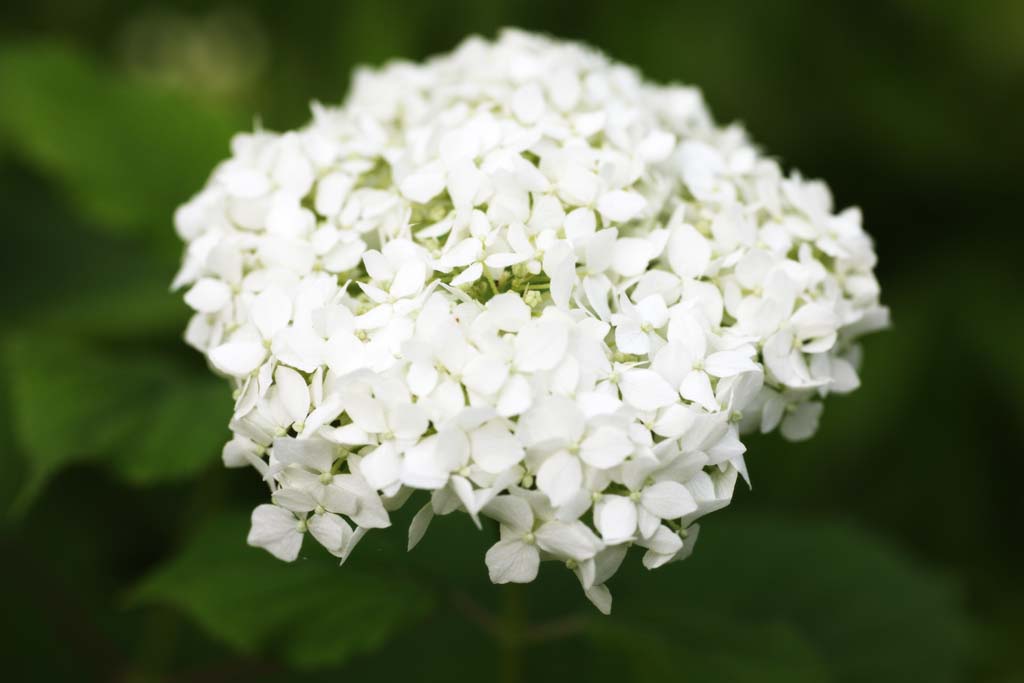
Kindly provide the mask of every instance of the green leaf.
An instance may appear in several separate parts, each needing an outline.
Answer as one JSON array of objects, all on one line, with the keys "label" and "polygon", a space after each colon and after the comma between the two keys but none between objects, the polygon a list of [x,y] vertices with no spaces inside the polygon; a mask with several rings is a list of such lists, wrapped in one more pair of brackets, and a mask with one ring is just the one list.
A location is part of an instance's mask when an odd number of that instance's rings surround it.
[{"label": "green leaf", "polygon": [[131,240],[86,229],[84,222],[65,206],[57,189],[48,187],[41,179],[0,168],[0,183],[8,192],[4,210],[8,218],[4,230],[5,247],[0,253],[0,269],[11,282],[28,283],[22,287],[7,287],[0,290],[0,301],[8,328],[45,328],[51,333],[103,339],[152,338],[162,335],[178,337],[185,326],[190,312],[179,295],[170,293],[168,287],[179,260],[178,252],[164,257]]},{"label": "green leaf", "polygon": [[307,552],[295,563],[284,563],[244,543],[249,521],[241,514],[224,516],[207,524],[187,543],[182,552],[159,568],[130,593],[131,604],[165,604],[185,612],[211,634],[244,653],[271,651],[283,657],[294,666],[307,669],[340,664],[356,654],[375,650],[405,626],[423,617],[433,605],[433,595],[408,579],[388,572],[355,570],[350,567],[340,567],[324,553]]},{"label": "green leaf", "polygon": [[27,503],[51,474],[68,463],[102,454],[132,435],[143,420],[148,399],[160,385],[161,369],[145,358],[123,357],[102,352],[75,341],[54,336],[22,336],[11,340],[6,346],[5,357],[11,384],[11,398],[15,436],[29,463],[30,473],[26,487],[21,492],[22,503]]},{"label": "green leaf", "polygon": [[231,415],[232,402],[228,385],[217,377],[209,376],[173,383],[150,403],[142,429],[135,439],[119,446],[111,464],[127,481],[137,484],[147,484],[184,478],[207,467],[214,462],[229,434],[227,425]]},{"label": "green leaf", "polygon": [[[900,550],[862,530],[843,523],[790,519],[767,515],[744,515],[731,511],[706,521],[694,556],[680,566],[665,568],[636,579],[635,588],[649,595],[678,593],[681,608],[728,618],[785,624],[793,628],[818,652],[830,670],[840,681],[923,680],[938,682],[958,680],[966,667],[971,645],[971,626],[964,613],[955,585],[911,561]],[[617,601],[618,612],[629,615],[649,608],[626,595]]]},{"label": "green leaf", "polygon": [[200,186],[216,162],[227,153],[228,138],[239,125],[231,117],[176,92],[110,72],[65,46],[42,41],[10,44],[0,50],[0,92],[4,92],[4,106],[0,108],[0,137],[25,159],[53,177],[67,189],[84,214],[104,228],[128,234],[150,229],[169,234],[172,210]]},{"label": "green leaf", "polygon": [[182,478],[215,462],[226,435],[231,403],[227,385],[213,376],[184,372],[158,353],[108,348],[52,334],[24,334],[11,339],[3,350],[10,380],[10,403],[15,441],[27,463],[28,475],[19,495],[18,508],[23,510],[53,473],[69,464],[87,459],[100,460],[131,483],[146,484]]},{"label": "green leaf", "polygon": [[815,650],[797,631],[782,623],[754,624],[712,613],[699,614],[691,610],[669,609],[663,606],[651,608],[640,621],[630,622],[615,618],[592,620],[586,632],[607,661],[600,660],[602,670],[620,666],[624,658],[627,669],[625,680],[670,680],[682,676],[683,680],[728,681],[732,683],[816,683],[832,680]]}]

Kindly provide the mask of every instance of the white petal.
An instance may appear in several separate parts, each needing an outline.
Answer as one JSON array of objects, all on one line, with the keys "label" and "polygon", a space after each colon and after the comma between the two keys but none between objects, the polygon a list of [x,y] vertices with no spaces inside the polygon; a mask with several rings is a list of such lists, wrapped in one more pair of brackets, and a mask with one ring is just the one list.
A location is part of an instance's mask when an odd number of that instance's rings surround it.
[{"label": "white petal", "polygon": [[668,335],[670,340],[681,344],[693,359],[702,359],[706,356],[707,344],[706,324],[694,312],[682,311],[673,315],[668,327]]},{"label": "white petal", "polygon": [[345,199],[354,184],[353,178],[344,173],[333,172],[320,179],[317,184],[315,202],[314,207],[319,215],[330,218],[336,216],[341,210]]},{"label": "white petal", "polygon": [[486,503],[481,503],[477,495],[477,491],[466,477],[459,475],[453,475],[450,480],[450,487],[455,493],[459,501],[465,510],[470,516],[474,524],[478,530],[482,528],[478,513]]},{"label": "white petal", "polygon": [[711,254],[711,247],[707,239],[702,236],[693,226],[685,224],[674,227],[668,243],[668,257],[672,270],[682,278],[695,278],[704,274],[710,264]]},{"label": "white petal", "polygon": [[412,439],[420,437],[429,427],[429,421],[426,413],[422,407],[417,404],[403,403],[392,405],[388,411],[388,425],[396,437],[404,439]]},{"label": "white petal", "polygon": [[650,261],[654,256],[654,250],[649,240],[637,238],[621,238],[616,241],[612,257],[612,268],[615,272],[624,277],[632,277],[642,274],[647,268]]},{"label": "white petal", "polygon": [[572,211],[566,216],[563,227],[567,239],[575,245],[581,244],[583,240],[594,234],[596,227],[596,218],[594,212],[588,208],[577,208]]},{"label": "white petal", "polygon": [[589,465],[601,469],[609,469],[622,463],[634,450],[634,446],[628,435],[621,429],[607,425],[598,427],[589,434],[580,445],[580,458]]},{"label": "white petal", "polygon": [[348,523],[338,515],[329,513],[312,516],[307,523],[308,528],[313,537],[332,554],[339,555],[343,552],[348,541],[352,534],[352,530]]},{"label": "white petal", "polygon": [[222,449],[222,460],[225,466],[229,468],[234,468],[243,467],[250,464],[254,464],[259,459],[260,447],[246,437],[236,434],[231,440],[225,443]]},{"label": "white petal", "polygon": [[255,297],[250,308],[250,314],[253,322],[264,339],[271,339],[281,330],[285,327],[291,318],[292,310],[292,301],[286,294],[276,287],[272,287],[265,290]]},{"label": "white petal", "polygon": [[592,172],[577,164],[569,164],[558,177],[558,188],[560,196],[569,204],[577,206],[586,206],[591,204],[594,200],[599,187],[598,177]]},{"label": "white petal", "polygon": [[711,388],[710,379],[706,372],[695,370],[687,374],[682,383],[680,389],[680,394],[688,400],[693,401],[701,405],[710,411],[714,412],[718,411],[720,407]]},{"label": "white petal", "polygon": [[594,522],[604,541],[609,544],[618,544],[632,539],[637,528],[637,512],[636,507],[630,499],[619,495],[605,495],[594,505]]},{"label": "white petal", "polygon": [[308,415],[311,403],[309,388],[306,382],[298,372],[286,366],[278,366],[274,374],[275,384],[282,402],[291,422],[303,423]]},{"label": "white petal", "polygon": [[657,373],[648,369],[632,369],[622,374],[619,384],[623,399],[632,406],[640,410],[655,410],[678,401],[678,393]]},{"label": "white petal", "polygon": [[563,310],[568,308],[570,296],[573,288],[577,281],[576,274],[574,253],[568,242],[560,241],[553,245],[545,252],[543,262],[543,272],[548,275],[550,279],[549,292],[556,306]]},{"label": "white petal", "polygon": [[760,429],[762,433],[767,433],[775,429],[779,424],[784,416],[787,404],[784,398],[779,394],[770,390],[766,389],[769,397],[765,402],[762,409]]},{"label": "white petal", "polygon": [[361,462],[361,473],[371,487],[378,490],[386,489],[399,482],[401,471],[401,458],[391,443],[385,443],[363,458]]},{"label": "white petal", "polygon": [[692,408],[682,404],[667,406],[660,414],[651,429],[656,434],[671,439],[678,438],[688,431],[696,419]]},{"label": "white petal", "polygon": [[362,260],[366,270],[371,279],[378,282],[386,282],[391,280],[394,276],[394,272],[390,263],[386,257],[378,250],[368,250],[362,256]]},{"label": "white petal", "polygon": [[665,326],[668,320],[669,315],[665,300],[660,294],[653,294],[645,297],[636,304],[637,311],[644,322],[650,324],[653,329],[659,329]]},{"label": "white petal", "polygon": [[351,519],[359,526],[367,529],[374,528],[386,528],[390,525],[390,521],[387,511],[376,494],[371,498],[363,498],[356,512],[350,515]]},{"label": "white petal", "polygon": [[594,585],[594,581],[596,574],[596,564],[593,558],[578,563],[574,570],[584,590],[588,590]]},{"label": "white petal", "polygon": [[222,281],[211,278],[200,278],[184,296],[185,303],[198,312],[205,313],[215,313],[225,307],[231,299],[231,288]]},{"label": "white petal", "polygon": [[512,111],[516,118],[524,124],[531,125],[537,122],[544,113],[546,106],[542,90],[536,83],[527,83],[514,92],[512,100]]},{"label": "white petal", "polygon": [[675,338],[663,346],[656,352],[650,368],[663,377],[671,386],[678,387],[693,367],[693,356],[687,349],[684,343]]},{"label": "white petal", "polygon": [[705,360],[705,370],[711,375],[722,378],[731,377],[744,372],[752,372],[760,370],[748,355],[734,351],[723,351],[710,354]]},{"label": "white petal", "polygon": [[267,504],[257,506],[253,511],[251,518],[251,528],[247,538],[247,543],[252,546],[263,548],[279,559],[290,562],[297,558],[302,542],[302,534],[298,529],[298,521],[292,513],[278,506]]},{"label": "white petal", "polygon": [[583,416],[575,402],[567,398],[554,396],[543,400],[519,418],[517,433],[526,447],[534,446],[547,442],[561,443],[567,445],[573,444],[581,438],[584,428]]},{"label": "white petal", "polygon": [[226,164],[222,171],[218,173],[218,178],[225,186],[228,193],[232,196],[247,199],[255,198],[264,195],[270,188],[270,181],[264,173],[258,170],[233,161]]},{"label": "white petal", "polygon": [[507,252],[499,252],[487,256],[484,262],[488,267],[492,268],[503,269],[516,264],[529,260],[529,256]]},{"label": "white petal", "polygon": [[496,406],[497,413],[504,417],[510,417],[521,414],[531,407],[531,395],[528,381],[522,375],[515,375],[505,382]]},{"label": "white petal", "polygon": [[532,530],[534,522],[534,516],[529,503],[521,497],[512,495],[499,495],[492,500],[482,509],[485,514],[498,522],[504,527],[516,533],[524,534]]},{"label": "white petal", "polygon": [[802,403],[791,409],[782,420],[780,431],[783,437],[791,441],[800,441],[808,439],[816,432],[819,420],[824,407],[821,402],[814,401]]},{"label": "white petal", "polygon": [[332,483],[320,486],[318,493],[320,504],[327,510],[334,513],[352,515],[359,509],[359,498],[349,489],[334,483],[339,475],[335,475],[332,479]]},{"label": "white petal", "polygon": [[481,355],[474,358],[467,363],[463,371],[462,378],[463,383],[469,390],[485,396],[493,394],[500,390],[509,374],[509,365],[500,358],[488,355]]},{"label": "white petal", "polygon": [[262,363],[266,356],[266,348],[258,342],[242,341],[224,343],[212,349],[209,353],[210,361],[216,369],[225,374],[236,377],[246,377],[255,371]]},{"label": "white petal", "polygon": [[398,269],[391,286],[389,292],[393,298],[401,298],[411,296],[419,292],[422,288],[426,277],[427,267],[422,261],[410,261],[405,263]]},{"label": "white petal", "polygon": [[521,540],[501,540],[488,550],[485,557],[485,561],[488,568],[490,580],[495,584],[514,583],[529,583],[536,578],[539,566],[539,553],[536,546],[526,543]]},{"label": "white petal", "polygon": [[636,149],[637,156],[650,163],[654,163],[662,161],[666,159],[675,147],[676,138],[673,134],[662,130],[657,129],[650,132],[639,144]]},{"label": "white petal", "polygon": [[537,488],[548,496],[552,506],[559,507],[571,499],[580,489],[582,485],[582,468],[578,458],[565,451],[559,451],[544,461],[538,470],[536,478]]},{"label": "white petal", "polygon": [[408,533],[408,541],[407,550],[411,551],[422,539],[425,534],[434,515],[432,505],[428,502],[418,511],[411,521]]},{"label": "white petal", "polygon": [[341,560],[340,565],[343,565],[351,554],[356,546],[365,535],[367,530],[367,528],[357,526],[353,533],[348,539],[342,551],[338,555]]},{"label": "white petal", "polygon": [[631,320],[615,326],[615,344],[618,350],[625,354],[646,355],[650,349],[650,339],[647,333],[641,330],[640,325]]},{"label": "white petal", "polygon": [[330,470],[337,452],[337,448],[332,443],[318,438],[298,439],[287,437],[276,437],[273,443],[273,454],[275,459],[283,464],[292,464],[304,466],[319,472],[325,472]]},{"label": "white petal", "polygon": [[414,488],[433,490],[439,489],[448,483],[449,476],[453,468],[438,457],[439,443],[440,439],[436,437],[429,437],[405,450],[402,466],[401,480],[404,485]]},{"label": "white petal", "polygon": [[[360,527],[369,528],[387,528],[390,524],[390,519],[376,491],[372,489],[363,476],[360,474],[362,462],[357,465],[353,464],[356,473],[344,475],[336,475],[333,484],[345,490],[358,499],[358,507],[354,513],[349,513],[349,517]],[[354,459],[350,458],[350,463],[354,463]]]},{"label": "white petal", "polygon": [[615,190],[601,196],[598,201],[597,208],[606,223],[621,223],[629,221],[639,215],[646,206],[646,200],[643,196],[636,192],[620,190]]},{"label": "white petal", "polygon": [[522,460],[524,453],[523,447],[519,441],[500,420],[493,420],[473,431],[470,436],[473,459],[484,471],[495,474],[502,472]]},{"label": "white petal", "polygon": [[435,161],[424,166],[405,177],[399,184],[399,190],[405,197],[414,202],[421,203],[427,203],[445,188],[446,179],[444,165],[439,161]]},{"label": "white petal", "polygon": [[439,374],[437,369],[433,364],[427,363],[421,363],[413,362],[410,366],[406,376],[406,380],[410,391],[418,397],[426,396],[433,390],[437,383]]},{"label": "white petal", "polygon": [[455,268],[458,267],[465,267],[479,260],[483,250],[483,244],[480,239],[473,237],[469,237],[460,241],[446,250],[442,258],[442,262],[445,267]]},{"label": "white petal", "polygon": [[451,285],[455,287],[477,281],[483,274],[483,265],[479,262],[471,265],[453,279]]},{"label": "white petal", "polygon": [[538,370],[549,370],[559,364],[568,347],[569,333],[567,325],[561,320],[546,318],[528,322],[517,334],[515,342],[515,365],[522,372],[532,372]]},{"label": "white petal", "polygon": [[267,215],[266,220],[266,227],[268,232],[291,238],[298,238],[309,234],[315,226],[316,219],[312,212],[300,206],[295,199],[283,202],[276,202]]},{"label": "white petal", "polygon": [[[272,499],[275,505],[290,511],[299,513],[312,511],[316,506],[316,502],[308,491],[302,489],[292,488],[280,488],[272,494]],[[295,521],[293,518],[292,522],[294,526]]]},{"label": "white petal", "polygon": [[616,546],[609,546],[604,549],[594,558],[595,562],[595,571],[594,584],[596,585],[605,583],[613,577],[620,567],[628,551],[628,546],[623,544]]},{"label": "white petal", "polygon": [[456,209],[469,209],[477,203],[475,200],[487,177],[483,174],[470,159],[463,159],[454,163],[447,176],[447,188],[453,204]]},{"label": "white petal", "polygon": [[382,433],[387,431],[387,423],[384,408],[381,402],[363,394],[356,394],[344,398],[345,410],[354,423],[361,429],[369,433]]},{"label": "white petal", "polygon": [[516,332],[531,319],[531,310],[517,293],[508,292],[494,297],[488,301],[486,307],[489,317],[500,331]]},{"label": "white petal", "polygon": [[647,540],[643,544],[655,553],[663,555],[674,555],[683,545],[682,539],[668,528],[662,525],[658,529],[651,539]]},{"label": "white petal", "polygon": [[555,520],[543,524],[535,533],[537,545],[542,549],[563,558],[570,558],[578,561],[582,561],[592,558],[604,545],[587,526],[580,522],[567,523]]},{"label": "white petal", "polygon": [[585,595],[600,612],[605,615],[610,615],[612,606],[612,596],[609,589],[603,584],[599,584],[593,586],[585,591]]},{"label": "white petal", "polygon": [[677,519],[696,510],[697,505],[692,495],[686,487],[676,481],[662,481],[654,484],[643,491],[641,495],[641,505],[649,511],[662,519]]},{"label": "white petal", "polygon": [[641,505],[637,507],[638,517],[638,529],[641,540],[649,539],[657,530],[663,520]]},{"label": "white petal", "polygon": [[305,427],[302,433],[303,438],[317,432],[324,426],[334,421],[341,413],[343,409],[342,400],[338,395],[331,395],[309,414],[305,419]]}]

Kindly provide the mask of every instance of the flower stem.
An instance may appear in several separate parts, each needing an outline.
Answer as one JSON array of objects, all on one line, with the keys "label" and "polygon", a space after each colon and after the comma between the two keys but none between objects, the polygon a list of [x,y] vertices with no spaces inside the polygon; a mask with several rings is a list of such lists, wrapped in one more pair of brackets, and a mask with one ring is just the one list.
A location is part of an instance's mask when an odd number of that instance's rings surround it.
[{"label": "flower stem", "polygon": [[523,586],[514,584],[504,586],[500,619],[500,640],[502,668],[502,683],[521,683],[523,676],[524,645],[526,638],[526,607],[524,599],[525,593]]}]

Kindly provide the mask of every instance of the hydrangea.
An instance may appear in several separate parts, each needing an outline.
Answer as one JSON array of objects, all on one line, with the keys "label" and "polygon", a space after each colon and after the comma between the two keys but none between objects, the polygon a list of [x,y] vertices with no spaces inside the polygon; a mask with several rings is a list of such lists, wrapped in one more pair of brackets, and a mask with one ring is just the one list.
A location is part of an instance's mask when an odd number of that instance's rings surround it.
[{"label": "hydrangea", "polygon": [[888,323],[873,270],[877,259],[857,208],[836,212],[827,185],[789,173],[756,149],[739,126],[715,126],[697,89],[646,83],[636,71],[582,45],[508,29],[493,41],[470,37],[449,55],[356,71],[349,99],[341,108],[313,104],[313,122],[296,132],[239,134],[203,190],[176,212],[176,230],[188,246],[175,283],[194,312],[185,336],[235,388],[236,403],[224,463],[255,468],[269,486],[270,499],[254,509],[249,542],[288,562],[296,558],[306,535],[344,561],[367,530],[390,526],[390,514],[419,491],[428,492],[408,531],[410,549],[422,538],[434,516],[463,511],[479,527],[484,516],[497,522],[501,536],[484,557],[492,582],[531,582],[542,560],[558,561],[576,573],[588,598],[603,612],[610,611],[609,581],[630,547],[640,547],[648,569],[682,559],[692,552],[701,516],[730,504],[737,477],[747,478],[742,434],[776,429],[793,441],[814,434],[825,396],[857,388],[858,337]]}]

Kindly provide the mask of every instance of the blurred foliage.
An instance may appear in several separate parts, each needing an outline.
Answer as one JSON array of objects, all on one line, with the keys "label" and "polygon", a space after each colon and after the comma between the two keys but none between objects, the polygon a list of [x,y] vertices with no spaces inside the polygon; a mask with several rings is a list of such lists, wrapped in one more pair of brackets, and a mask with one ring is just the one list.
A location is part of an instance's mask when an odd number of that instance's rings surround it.
[{"label": "blurred foliage", "polygon": [[277,561],[265,553],[243,545],[240,530],[246,528],[246,515],[223,516],[203,526],[178,556],[150,576],[132,592],[133,603],[165,602],[184,610],[212,634],[244,652],[268,651],[282,654],[285,660],[301,668],[314,668],[343,662],[356,653],[380,647],[399,627],[420,617],[431,605],[430,593],[394,572],[339,572],[336,563],[321,557],[291,566]]},{"label": "blurred foliage", "polygon": [[[1014,519],[1024,518],[1018,485],[1024,470],[1024,318],[1019,260],[1024,244],[1016,215],[1024,149],[1024,5],[1016,0],[762,3],[636,1],[626,4],[494,0],[486,2],[209,3],[39,0],[0,8],[0,180],[4,221],[0,396],[0,550],[5,556],[3,655],[12,680],[403,680],[509,680],[908,681],[1023,681],[1024,591],[1018,576],[1024,555]],[[218,456],[230,410],[229,391],[179,339],[189,312],[167,288],[180,254],[170,215],[228,152],[229,135],[256,120],[275,130],[302,124],[309,100],[339,101],[354,64],[445,51],[470,32],[492,33],[507,24],[588,40],[657,79],[699,83],[719,121],[741,118],[758,141],[789,165],[828,179],[840,205],[860,204],[881,254],[880,276],[895,328],[867,341],[862,389],[830,402],[818,437],[799,445],[758,437],[748,445],[755,490],[706,522],[697,552],[689,561],[651,573],[632,563],[613,582],[615,612],[603,619],[586,604],[569,572],[545,565],[540,582],[519,590],[490,586],[481,558],[495,531],[476,532],[467,520],[439,519],[414,553],[404,552],[406,514],[397,515],[394,528],[368,535],[344,568],[318,550],[287,566],[245,545],[246,511],[266,495],[258,478],[221,470]]]}]

